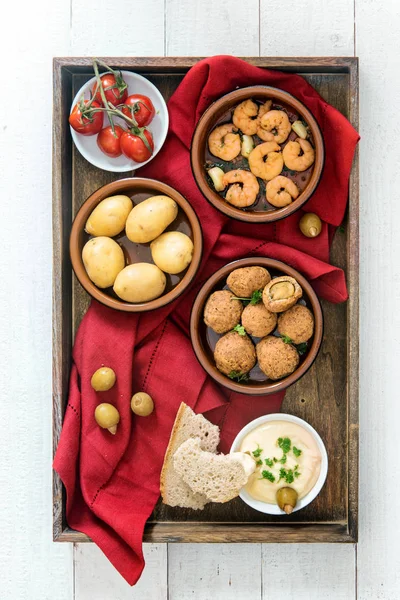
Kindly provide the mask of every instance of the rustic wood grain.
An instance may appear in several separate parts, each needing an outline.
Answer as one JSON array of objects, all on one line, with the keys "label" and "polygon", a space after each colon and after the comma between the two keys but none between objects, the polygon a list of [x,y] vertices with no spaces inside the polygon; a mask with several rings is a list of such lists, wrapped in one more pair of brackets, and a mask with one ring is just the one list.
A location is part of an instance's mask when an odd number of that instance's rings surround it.
[{"label": "rustic wood grain", "polygon": [[[158,505],[146,529],[145,540],[155,542],[170,541],[325,542],[355,542],[357,533],[358,456],[358,162],[354,163],[350,189],[350,205],[344,233],[336,232],[331,254],[332,262],[346,270],[351,298],[347,304],[335,305],[324,302],[325,334],[322,349],[312,369],[286,393],[283,410],[305,418],[319,431],[327,446],[330,464],[327,482],[318,498],[307,508],[281,521],[280,517],[264,515],[253,510],[238,499],[226,505],[209,504],[202,513]],[[58,441],[65,404],[72,338],[81,319],[87,308],[89,299],[74,277],[72,282],[66,242],[68,238],[71,219],[86,198],[100,186],[126,174],[118,175],[101,171],[91,165],[73,147],[72,152],[67,123],[69,103],[75,93],[91,75],[91,58],[61,58],[55,60],[55,96],[66,98],[64,106],[55,101],[54,157],[54,240],[55,248],[54,271],[54,445]],[[245,58],[257,66],[300,72],[332,104],[349,117],[356,127],[358,123],[358,79],[356,58]],[[188,70],[199,58],[104,58],[111,66],[131,68],[143,73],[158,86],[167,100]],[[60,541],[87,541],[86,536],[67,529],[63,515],[62,487],[56,474],[54,481],[54,537]],[[63,94],[57,94],[58,86],[63,86]]]}]

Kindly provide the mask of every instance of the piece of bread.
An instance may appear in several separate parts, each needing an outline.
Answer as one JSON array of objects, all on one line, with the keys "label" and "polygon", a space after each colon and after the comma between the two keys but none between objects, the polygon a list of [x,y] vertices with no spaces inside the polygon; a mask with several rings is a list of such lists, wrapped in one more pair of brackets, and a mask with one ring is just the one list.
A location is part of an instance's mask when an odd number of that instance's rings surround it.
[{"label": "piece of bread", "polygon": [[218,455],[202,450],[200,438],[191,438],[182,444],[174,454],[174,469],[190,487],[193,491],[203,495],[213,502],[224,503],[238,496],[241,489],[247,482],[249,477],[255,470],[255,460],[249,455],[241,452],[225,455]]},{"label": "piece of bread", "polygon": [[181,403],[175,420],[166,452],[160,478],[160,490],[164,504],[172,506],[179,506],[184,508],[203,509],[206,503],[210,501],[205,495],[196,493],[186,484],[175,470],[173,463],[173,456],[182,443],[193,437],[200,439],[200,445],[202,449],[215,453],[219,443],[219,428],[208,421],[201,414],[197,415],[185,403]]}]

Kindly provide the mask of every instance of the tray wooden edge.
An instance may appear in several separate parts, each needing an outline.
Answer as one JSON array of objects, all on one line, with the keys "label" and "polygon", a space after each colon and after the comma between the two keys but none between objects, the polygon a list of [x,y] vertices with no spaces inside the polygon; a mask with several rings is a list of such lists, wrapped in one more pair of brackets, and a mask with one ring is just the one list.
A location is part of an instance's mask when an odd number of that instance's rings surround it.
[{"label": "tray wooden edge", "polygon": [[[144,542],[258,542],[266,543],[279,542],[290,543],[327,542],[356,543],[358,538],[359,438],[359,173],[358,147],[356,148],[349,185],[349,214],[348,275],[349,297],[347,310],[349,331],[347,348],[349,371],[355,375],[348,378],[348,523],[338,524],[275,526],[262,525],[257,531],[256,525],[234,524],[230,525],[189,523],[179,525],[181,533],[176,534],[177,524],[160,523],[146,526]],[[65,262],[69,262],[68,252],[63,256],[63,249],[68,241],[62,238],[62,220],[61,199],[63,191],[69,185],[62,177],[63,142],[58,117],[63,113],[62,98],[57,92],[61,87],[63,72],[72,79],[72,73],[67,67],[86,68],[91,66],[91,57],[54,57],[53,62],[53,286],[53,340],[52,344],[53,374],[53,457],[57,447],[62,425],[62,398],[64,386],[69,376],[70,362],[59,360],[60,351],[64,343],[71,344],[71,333],[66,326],[59,301],[71,284],[67,279],[54,276],[55,273],[65,273]],[[349,112],[350,121],[357,130],[359,122],[358,57],[242,57],[249,63],[260,67],[276,69],[282,68],[288,71],[315,72],[348,72],[350,76],[350,86],[353,91],[350,101]],[[190,68],[202,57],[102,57],[104,61],[116,67],[126,67],[167,72]],[[91,542],[90,538],[84,534],[69,529],[63,519],[63,488],[60,476],[53,470],[53,540],[59,542]],[[72,220],[72,214],[67,216]]]},{"label": "tray wooden edge", "polygon": [[[357,541],[349,531],[346,523],[323,524],[319,525],[304,524],[285,526],[270,526],[263,523],[246,524],[236,523],[232,524],[202,523],[190,522],[186,524],[166,523],[150,525],[145,532],[143,542],[148,543],[349,543],[353,544]],[[66,527],[55,541],[73,543],[88,543],[92,542],[91,538]]]}]

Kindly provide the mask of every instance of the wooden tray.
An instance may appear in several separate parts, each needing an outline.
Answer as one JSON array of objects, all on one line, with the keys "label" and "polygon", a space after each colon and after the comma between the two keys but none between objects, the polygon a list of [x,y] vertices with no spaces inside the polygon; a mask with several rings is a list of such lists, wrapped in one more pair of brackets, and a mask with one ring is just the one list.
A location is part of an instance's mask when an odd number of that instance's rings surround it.
[{"label": "wooden tray", "polygon": [[[315,363],[309,372],[287,391],[282,410],[299,416],[315,427],[325,441],[329,457],[329,471],[326,484],[317,499],[305,509],[285,518],[264,515],[250,508],[238,498],[225,505],[209,504],[202,512],[172,508],[158,504],[145,529],[144,541],[153,542],[357,542],[358,476],[358,353],[359,235],[358,157],[356,153],[350,183],[349,208],[344,227],[337,231],[331,250],[332,263],[345,269],[350,297],[347,303],[335,305],[322,301],[325,319],[325,333],[322,348]],[[93,74],[90,58],[56,58],[54,62],[53,171],[53,234],[54,238],[53,305],[53,443],[55,451],[58,444],[67,397],[72,345],[75,332],[89,303],[89,298],[72,274],[68,251],[68,242],[72,219],[83,202],[94,190],[107,183],[131,174],[114,174],[98,170],[87,162],[73,146],[68,124],[68,116],[72,100],[77,91]],[[331,104],[339,110],[358,128],[358,60],[354,58],[246,58],[247,62],[261,67],[299,73]],[[139,72],[155,84],[166,99],[170,97],[186,73],[200,58],[103,58],[111,66]],[[90,541],[88,537],[68,528],[65,517],[65,493],[58,474],[53,474],[54,540],[77,542]]]}]

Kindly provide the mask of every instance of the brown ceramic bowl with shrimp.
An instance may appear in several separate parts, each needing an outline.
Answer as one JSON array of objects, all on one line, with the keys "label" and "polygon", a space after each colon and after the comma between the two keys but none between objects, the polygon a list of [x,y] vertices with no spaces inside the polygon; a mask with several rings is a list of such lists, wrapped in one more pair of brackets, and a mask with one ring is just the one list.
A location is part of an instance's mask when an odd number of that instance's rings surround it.
[{"label": "brown ceramic bowl with shrimp", "polygon": [[[127,312],[145,312],[160,308],[170,303],[176,299],[184,292],[194,279],[200,264],[202,253],[202,232],[197,216],[188,201],[178,192],[162,182],[150,179],[136,177],[118,180],[103,186],[96,191],[83,203],[76,216],[72,225],[70,240],[70,255],[73,269],[78,280],[87,293],[103,304],[117,310]],[[84,229],[89,217],[100,202],[107,198],[121,194],[129,197],[134,207],[138,206],[144,201],[154,196],[167,197],[175,202],[178,209],[176,217],[165,230],[165,232],[178,232],[189,237],[193,244],[193,255],[190,263],[184,270],[176,274],[171,271],[164,273],[165,279],[165,286],[162,294],[152,300],[133,302],[123,300],[115,292],[112,286],[102,289],[96,286],[90,278],[83,262],[82,252],[85,245],[94,238]],[[128,239],[125,229],[117,235],[113,236],[114,240],[122,250],[126,266],[142,263],[146,263],[155,268],[150,243],[137,243]]]},{"label": "brown ceramic bowl with shrimp", "polygon": [[194,177],[199,188],[207,200],[215,207],[228,216],[238,220],[255,223],[273,222],[291,215],[307,202],[317,187],[322,173],[324,161],[324,148],[322,135],[314,116],[298,99],[283,90],[266,86],[254,86],[236,90],[224,96],[212,104],[200,118],[193,136],[191,148],[191,164]]},{"label": "brown ceramic bowl with shrimp", "polygon": [[[197,296],[193,305],[190,322],[190,332],[192,345],[198,360],[207,373],[219,384],[235,392],[250,395],[266,395],[282,391],[300,379],[313,364],[321,346],[323,335],[323,313],[318,297],[308,281],[295,269],[277,260],[261,257],[252,257],[231,262],[217,271],[204,283]],[[231,294],[230,301],[236,304],[241,298],[232,298],[233,287],[232,272],[249,272],[249,267],[262,267],[257,272],[267,270],[270,280],[265,287],[272,288],[276,278],[293,280],[301,288],[302,296],[295,299],[296,304],[291,304],[291,309],[299,310],[312,315],[313,327],[308,333],[306,344],[294,344],[293,340],[280,333],[283,328],[280,322],[280,317],[288,313],[283,310],[275,313],[277,317],[276,323],[268,326],[268,333],[264,332],[262,337],[253,336],[256,331],[251,332],[244,316],[246,310],[259,307],[263,309],[264,301],[252,306],[251,301],[244,307],[239,323],[246,326],[245,333],[237,331],[240,324],[227,332],[227,328],[219,329],[211,322],[209,298],[215,294]],[[217,368],[217,346],[222,340],[226,340],[225,349],[230,345],[231,350],[234,335],[243,348],[240,361],[246,352],[254,353],[250,370],[242,376],[237,376],[238,372],[228,372],[221,367]],[[280,345],[278,352],[284,351],[284,370],[288,364],[287,352],[296,356],[296,365],[290,374],[276,378],[268,377],[260,348],[265,342]],[[238,355],[236,351],[230,356],[234,360],[238,360]],[[226,316],[229,310],[225,310],[222,316]],[[222,333],[215,333],[217,328]]]}]

